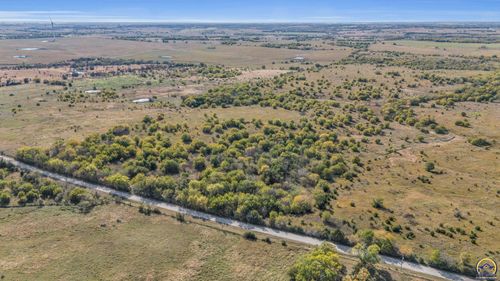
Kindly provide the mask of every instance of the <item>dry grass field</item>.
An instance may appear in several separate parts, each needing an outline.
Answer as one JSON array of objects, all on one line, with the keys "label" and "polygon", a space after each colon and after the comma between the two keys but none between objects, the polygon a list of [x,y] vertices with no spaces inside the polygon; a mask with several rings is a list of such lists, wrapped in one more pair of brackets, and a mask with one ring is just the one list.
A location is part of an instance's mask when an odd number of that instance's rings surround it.
[{"label": "dry grass field", "polygon": [[[336,213],[340,218],[356,221],[361,228],[370,227],[372,212],[377,212],[382,222],[392,216],[397,218],[397,223],[410,226],[417,238],[412,240],[400,235],[389,234],[401,246],[409,251],[425,256],[435,249],[441,249],[452,257],[458,257],[463,253],[470,253],[476,259],[491,255],[496,259],[500,258],[498,241],[492,238],[498,230],[498,207],[499,201],[497,192],[500,181],[500,149],[497,145],[488,149],[472,147],[466,140],[471,137],[480,135],[492,140],[500,140],[498,122],[500,115],[497,104],[481,105],[464,103],[452,111],[435,110],[428,108],[422,109],[418,114],[434,116],[439,123],[449,128],[451,133],[446,136],[433,135],[426,138],[424,143],[409,142],[404,140],[407,136],[411,140],[415,140],[419,134],[416,130],[395,129],[391,135],[381,138],[382,142],[397,148],[397,152],[388,154],[384,151],[377,151],[376,145],[363,156],[370,160],[372,170],[364,173],[359,182],[354,183],[350,189],[341,195],[337,203]],[[428,231],[438,229],[441,224],[447,227],[462,227],[468,234],[478,226],[482,229],[478,235],[477,244],[472,244],[468,236],[456,235],[453,239],[440,234],[435,237]],[[471,119],[471,128],[464,128],[453,125],[459,118],[462,110],[470,116],[478,115]],[[383,197],[386,210],[375,210],[372,206],[372,200]],[[439,173],[433,174],[425,171],[424,166],[425,161],[434,162]],[[431,184],[424,183],[417,179],[420,175],[426,175],[430,178]],[[457,211],[463,214],[463,218],[456,218]],[[349,206],[354,201],[355,207]]]},{"label": "dry grass field", "polygon": [[[0,65],[9,65],[41,63],[51,63],[83,57],[100,57],[145,60],[171,60],[175,62],[222,64],[229,66],[248,67],[258,67],[280,61],[289,60],[299,55],[304,57],[313,62],[326,63],[344,58],[349,54],[349,50],[341,47],[334,51],[328,50],[312,50],[308,51],[268,48],[250,45],[223,45],[219,43],[192,41],[173,41],[168,43],[144,42],[112,39],[103,37],[77,37],[59,39],[55,42],[42,42],[43,40],[22,39],[18,40],[2,40],[0,47]],[[38,50],[21,50],[24,48],[38,48]],[[29,56],[26,58],[14,58],[20,55]],[[167,56],[172,58],[161,58]]]},{"label": "dry grass field", "polygon": [[1,242],[0,275],[6,280],[193,280],[286,280],[287,269],[300,254],[305,252],[307,248],[297,245],[282,246],[280,240],[270,244],[260,241],[254,242],[248,241],[233,233],[193,223],[180,223],[173,218],[162,216],[154,216],[148,217],[138,213],[136,207],[116,206],[101,206],[86,215],[58,207],[15,209],[0,209],[0,227]]},{"label": "dry grass field", "polygon": [[[137,208],[112,203],[111,205],[98,206],[88,214],[83,214],[66,207],[47,207],[41,208],[31,207],[12,209],[0,209],[0,265],[2,269],[0,275],[5,280],[24,280],[36,278],[40,280],[154,280],[288,280],[287,273],[289,268],[298,257],[308,251],[308,247],[290,242],[284,247],[280,240],[271,239],[271,243],[245,240],[237,230],[224,228],[198,221],[178,222],[174,217],[157,215],[146,216],[137,212]],[[408,275],[395,268],[381,267],[388,270],[394,280],[439,280],[417,275]],[[342,257],[342,261],[349,269],[355,262],[352,258]]]},{"label": "dry grass field", "polygon": [[[0,117],[2,121],[0,128],[0,146],[3,151],[12,154],[19,146],[30,145],[49,147],[56,139],[82,139],[94,132],[104,132],[117,124],[124,124],[133,125],[142,120],[145,115],[156,115],[163,112],[170,123],[186,123],[194,127],[201,123],[205,115],[216,113],[223,118],[244,118],[248,119],[257,118],[265,120],[277,119],[290,120],[298,120],[300,117],[298,113],[281,109],[270,109],[258,107],[215,109],[178,109],[158,108],[148,105],[136,105],[131,102],[132,99],[146,96],[157,95],[162,100],[175,102],[174,94],[179,94],[178,90],[173,91],[164,87],[149,89],[139,88],[132,90],[124,90],[125,97],[123,101],[96,103],[79,103],[70,108],[66,102],[57,101],[56,95],[45,93],[60,88],[55,86],[35,87],[32,84],[0,88]],[[191,88],[186,86],[180,91],[192,92]],[[13,108],[19,110],[16,114],[11,113]],[[95,84],[89,81],[90,86]],[[10,93],[15,93],[12,97]]]},{"label": "dry grass field", "polygon": [[496,43],[465,43],[443,42],[422,41],[406,40],[397,40],[393,41],[388,41],[375,44],[369,47],[371,50],[378,51],[391,51],[412,53],[428,55],[438,55],[447,56],[451,55],[480,56],[490,56],[497,55],[500,51],[500,44]]}]

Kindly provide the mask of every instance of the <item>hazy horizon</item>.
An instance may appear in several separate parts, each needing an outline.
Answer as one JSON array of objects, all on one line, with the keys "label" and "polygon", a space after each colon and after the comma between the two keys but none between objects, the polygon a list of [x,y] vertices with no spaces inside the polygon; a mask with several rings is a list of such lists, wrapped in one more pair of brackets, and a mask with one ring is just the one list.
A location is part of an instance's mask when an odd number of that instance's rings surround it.
[{"label": "hazy horizon", "polygon": [[86,1],[66,1],[56,0],[49,3],[31,0],[5,0],[0,9],[0,23],[46,22],[50,17],[55,21],[69,23],[104,23],[108,22],[117,23],[376,23],[400,23],[417,22],[421,23],[476,22],[498,22],[500,18],[500,0],[480,0],[476,1],[454,0],[433,1],[427,0],[405,1],[391,1],[385,0],[371,1],[367,0],[343,1],[322,0],[316,1],[313,6],[310,2],[293,0],[288,1],[278,0],[272,0],[268,1],[258,0],[252,2],[223,0],[215,1],[200,0],[170,1],[148,0],[139,2],[130,0],[120,1],[115,0],[105,1],[90,0]]}]

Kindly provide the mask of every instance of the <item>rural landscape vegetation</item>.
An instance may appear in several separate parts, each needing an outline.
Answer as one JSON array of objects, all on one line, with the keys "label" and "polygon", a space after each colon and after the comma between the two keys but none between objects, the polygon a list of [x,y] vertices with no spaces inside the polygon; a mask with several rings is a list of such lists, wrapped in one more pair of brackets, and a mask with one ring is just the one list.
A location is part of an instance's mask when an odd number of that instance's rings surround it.
[{"label": "rural landscape vegetation", "polygon": [[[382,263],[382,256],[435,268],[467,278],[476,277],[476,262],[486,256],[500,262],[500,245],[498,241],[500,198],[500,106],[497,99],[500,86],[500,25],[495,23],[231,24],[133,24],[7,23],[0,25],[0,152],[7,157],[0,161],[0,280],[453,280]],[[21,168],[9,158],[48,172],[236,221],[321,239],[322,245],[309,245],[199,219],[95,191]],[[353,247],[350,255],[339,252],[335,245]]]}]

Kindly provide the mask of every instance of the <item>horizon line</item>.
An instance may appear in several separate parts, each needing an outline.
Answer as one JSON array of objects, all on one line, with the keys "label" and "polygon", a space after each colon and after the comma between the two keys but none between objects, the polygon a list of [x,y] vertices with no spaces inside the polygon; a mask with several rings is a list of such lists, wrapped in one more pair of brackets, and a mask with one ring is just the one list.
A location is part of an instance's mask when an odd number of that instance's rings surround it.
[{"label": "horizon line", "polygon": [[[462,23],[466,24],[468,23],[472,24],[477,23],[500,23],[500,20],[451,20],[436,20],[432,21],[426,20],[412,20],[390,21],[392,20],[384,21],[308,21],[296,21],[276,20],[264,21],[266,20],[258,21],[221,21],[199,20],[201,21],[193,20],[131,20],[115,21],[114,20],[106,21],[93,20],[89,21],[58,21],[59,24],[101,24],[105,23],[110,24],[121,24],[125,23],[130,24],[130,23],[141,24],[374,24],[378,23],[383,24],[410,24],[414,23],[425,24],[451,24]],[[41,24],[49,22],[49,20],[38,20],[12,20],[4,21],[0,20],[0,24]]]}]

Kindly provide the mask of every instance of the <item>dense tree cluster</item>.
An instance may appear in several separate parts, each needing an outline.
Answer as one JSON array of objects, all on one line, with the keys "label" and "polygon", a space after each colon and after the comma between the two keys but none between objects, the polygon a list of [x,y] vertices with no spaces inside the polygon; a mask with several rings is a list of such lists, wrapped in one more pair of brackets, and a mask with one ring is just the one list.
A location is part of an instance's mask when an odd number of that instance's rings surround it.
[{"label": "dense tree cluster", "polygon": [[455,70],[479,70],[490,71],[498,69],[500,62],[499,58],[453,56],[445,57],[434,55],[419,55],[408,53],[392,51],[382,51],[378,52],[374,51],[355,51],[347,58],[341,61],[342,64],[370,64],[384,66],[404,66],[412,69],[425,70],[434,70],[438,69]]},{"label": "dense tree cluster", "polygon": [[0,162],[0,206],[9,206],[42,205],[68,203],[79,205],[87,209],[96,203],[94,196],[84,189],[80,188],[65,188],[53,181],[39,176],[37,174],[20,171],[16,168],[4,162]]},{"label": "dense tree cluster", "polygon": [[202,76],[210,79],[217,78],[229,78],[238,76],[242,74],[242,72],[237,69],[233,69],[217,65],[209,65],[209,66],[202,64],[197,69],[198,74]]},{"label": "dense tree cluster", "polygon": [[441,95],[437,97],[437,104],[449,106],[455,103],[460,102],[492,102],[498,98],[498,93],[500,90],[500,72],[498,71],[493,74],[487,76],[475,78],[470,84],[458,89],[453,93],[449,93]]},{"label": "dense tree cluster", "polygon": [[265,43],[261,45],[262,47],[271,48],[276,48],[280,49],[282,48],[286,49],[303,50],[310,50],[317,49],[313,47],[312,44],[308,43],[295,42],[293,43]]},{"label": "dense tree cluster", "polygon": [[[208,116],[201,132],[206,137],[195,139],[191,138],[185,126],[167,124],[154,118],[147,117],[134,128],[117,127],[104,134],[91,135],[81,142],[73,141],[55,143],[49,150],[30,147],[18,149],[17,159],[60,173],[67,174],[90,181],[102,183],[119,190],[128,191],[145,196],[176,203],[193,208],[253,223],[267,223],[284,228],[290,227],[286,216],[299,216],[312,212],[315,208],[322,210],[330,208],[330,201],[337,196],[333,183],[340,178],[351,180],[356,177],[359,169],[359,161],[345,155],[344,151],[360,151],[362,142],[347,138],[342,139],[333,132],[321,131],[310,121],[304,118],[299,122],[275,120],[266,124],[259,120],[222,120],[214,116]],[[337,232],[326,232],[323,236],[338,240],[345,241],[344,235]],[[212,138],[210,142],[202,141],[207,137]],[[180,137],[180,141],[173,141]]]}]

